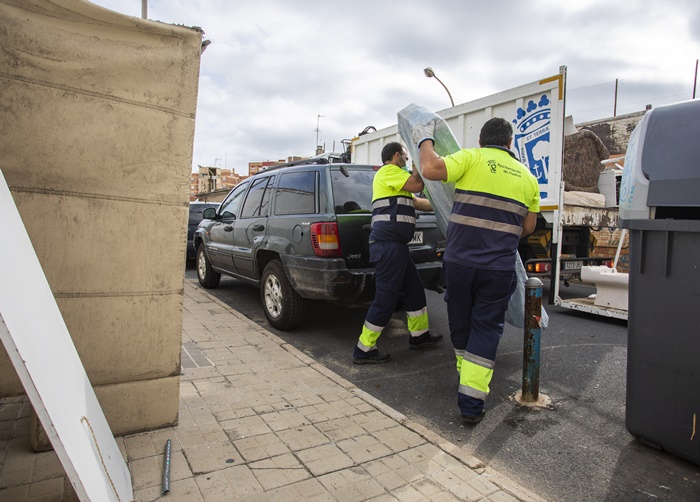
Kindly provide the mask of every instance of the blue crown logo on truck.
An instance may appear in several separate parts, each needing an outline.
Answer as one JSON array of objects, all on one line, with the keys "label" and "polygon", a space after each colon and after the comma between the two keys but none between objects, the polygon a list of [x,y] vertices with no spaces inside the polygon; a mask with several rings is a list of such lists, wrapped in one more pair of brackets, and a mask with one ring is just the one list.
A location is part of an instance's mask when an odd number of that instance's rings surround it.
[{"label": "blue crown logo on truck", "polygon": [[520,161],[529,168],[532,173],[537,179],[541,189],[540,196],[544,200],[548,195],[546,189],[548,182],[549,164],[551,112],[550,101],[547,95],[542,95],[538,103],[532,100],[528,101],[526,109],[517,108],[517,117],[512,121],[515,126],[515,145]]}]

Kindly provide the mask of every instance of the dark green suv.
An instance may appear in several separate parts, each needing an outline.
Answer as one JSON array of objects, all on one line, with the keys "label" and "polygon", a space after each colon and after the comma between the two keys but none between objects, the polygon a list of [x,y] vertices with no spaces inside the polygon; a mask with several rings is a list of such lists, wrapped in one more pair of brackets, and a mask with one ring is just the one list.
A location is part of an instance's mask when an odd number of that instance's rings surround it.
[{"label": "dark green suv", "polygon": [[[370,302],[374,293],[374,269],[369,262],[369,237],[371,217],[372,181],[379,166],[345,164],[307,163],[277,166],[250,177],[233,188],[218,209],[206,209],[203,214],[205,219],[195,232],[196,266],[199,282],[204,288],[216,288],[223,273],[261,287],[261,299],[267,319],[277,329],[288,330],[299,326],[303,319],[306,298],[345,304],[358,304]],[[439,290],[442,286],[442,257],[445,241],[433,214],[419,212],[411,253],[426,288]]]}]

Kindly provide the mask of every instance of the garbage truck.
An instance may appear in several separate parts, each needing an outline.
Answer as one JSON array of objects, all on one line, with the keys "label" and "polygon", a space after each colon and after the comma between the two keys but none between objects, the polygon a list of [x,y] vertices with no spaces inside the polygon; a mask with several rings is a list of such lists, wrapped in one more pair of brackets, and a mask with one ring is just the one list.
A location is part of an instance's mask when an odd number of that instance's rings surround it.
[{"label": "garbage truck", "polygon": [[[502,117],[511,121],[514,132],[513,151],[538,180],[540,188],[541,208],[535,233],[521,240],[519,251],[529,276],[551,279],[549,303],[576,310],[622,319],[627,319],[626,305],[595,302],[596,294],[577,299],[561,299],[560,294],[560,282],[567,286],[571,280],[581,281],[581,270],[590,267],[612,268],[615,264],[616,244],[627,242],[620,234],[616,196],[608,194],[584,194],[566,191],[563,176],[564,130],[566,94],[566,67],[562,66],[557,73],[514,88],[436,112],[446,121],[455,137],[463,148],[477,147],[480,129],[484,122],[493,117]],[[354,138],[350,145],[352,163],[381,163],[380,151],[387,142],[402,141],[396,124],[389,127],[361,134]],[[614,190],[621,174],[623,156],[610,159],[600,166],[605,175],[600,185],[605,191]]]}]

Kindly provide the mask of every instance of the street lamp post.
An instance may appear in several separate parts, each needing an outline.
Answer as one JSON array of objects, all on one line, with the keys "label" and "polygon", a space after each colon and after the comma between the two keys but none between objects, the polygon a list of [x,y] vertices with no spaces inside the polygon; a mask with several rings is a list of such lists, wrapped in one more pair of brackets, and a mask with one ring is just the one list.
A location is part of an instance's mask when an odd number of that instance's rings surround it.
[{"label": "street lamp post", "polygon": [[450,92],[443,82],[436,76],[432,68],[428,67],[424,69],[424,73],[426,77],[431,78],[435,77],[434,78],[441,84],[448,94],[449,97],[453,108],[455,106],[454,101],[452,97]]},{"label": "street lamp post", "polygon": [[316,132],[316,143],[315,148],[318,155],[319,143],[319,137],[320,127],[319,129],[320,122],[320,118],[324,118],[326,116],[322,116],[319,114],[317,114],[317,126],[315,130]]}]

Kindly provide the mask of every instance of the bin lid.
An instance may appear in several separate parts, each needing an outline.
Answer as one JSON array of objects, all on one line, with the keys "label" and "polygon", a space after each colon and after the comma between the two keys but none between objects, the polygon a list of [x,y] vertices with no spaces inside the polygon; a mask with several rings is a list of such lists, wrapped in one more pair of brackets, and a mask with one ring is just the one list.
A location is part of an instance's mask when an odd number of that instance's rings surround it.
[{"label": "bin lid", "polygon": [[648,124],[643,143],[641,166],[643,174],[649,181],[647,206],[689,207],[700,206],[700,153],[699,149],[700,129],[700,100],[691,100],[669,105],[660,106],[647,113]]}]

